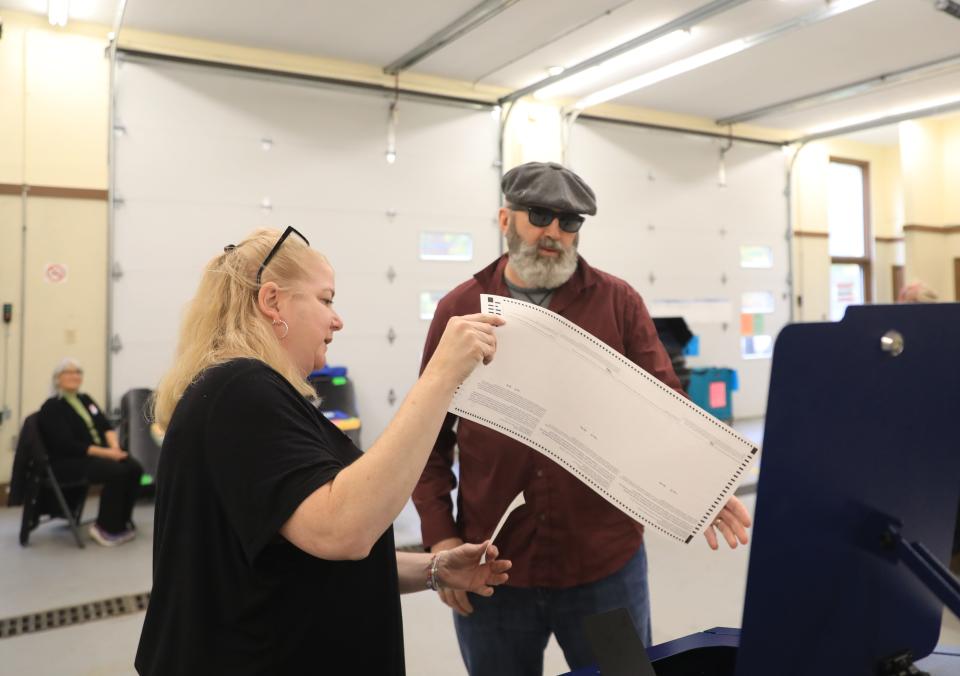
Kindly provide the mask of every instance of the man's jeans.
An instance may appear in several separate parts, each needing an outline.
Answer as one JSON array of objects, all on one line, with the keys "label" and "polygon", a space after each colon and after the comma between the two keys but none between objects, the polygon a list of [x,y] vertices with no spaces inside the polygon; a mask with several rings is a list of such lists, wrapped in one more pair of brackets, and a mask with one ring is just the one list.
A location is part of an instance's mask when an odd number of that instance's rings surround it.
[{"label": "man's jeans", "polygon": [[571,670],[597,663],[582,630],[582,620],[587,616],[619,608],[627,608],[645,645],[649,647],[651,641],[650,612],[645,551],[642,545],[637,553],[620,571],[595,582],[566,589],[497,587],[493,597],[469,596],[475,612],[464,618],[454,613],[455,626],[463,659],[471,676],[542,676],[544,651],[551,633],[555,635]]}]

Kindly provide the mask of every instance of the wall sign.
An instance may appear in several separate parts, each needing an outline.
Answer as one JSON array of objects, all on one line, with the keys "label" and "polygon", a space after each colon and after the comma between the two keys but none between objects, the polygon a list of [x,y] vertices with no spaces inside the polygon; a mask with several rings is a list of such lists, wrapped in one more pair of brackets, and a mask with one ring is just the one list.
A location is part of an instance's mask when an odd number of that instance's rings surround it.
[{"label": "wall sign", "polygon": [[61,283],[67,281],[68,271],[66,264],[58,263],[49,263],[45,265],[44,274],[44,279],[49,283]]}]

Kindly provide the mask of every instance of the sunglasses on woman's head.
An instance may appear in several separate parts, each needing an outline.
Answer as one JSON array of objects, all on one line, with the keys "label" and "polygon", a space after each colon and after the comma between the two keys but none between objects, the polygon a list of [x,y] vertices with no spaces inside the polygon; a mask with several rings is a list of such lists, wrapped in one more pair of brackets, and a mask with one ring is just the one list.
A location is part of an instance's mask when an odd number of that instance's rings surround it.
[{"label": "sunglasses on woman's head", "polygon": [[260,266],[257,273],[256,282],[258,286],[261,284],[261,279],[263,271],[277,252],[287,237],[291,234],[297,234],[309,247],[309,242],[306,237],[292,226],[288,226],[279,238]]},{"label": "sunglasses on woman's head", "polygon": [[552,223],[554,219],[558,219],[558,223],[561,230],[568,233],[574,233],[578,232],[584,222],[585,218],[578,214],[566,212],[558,212],[542,207],[530,206],[532,207],[514,207],[513,211],[526,211],[528,214],[529,222],[536,227],[547,227]]}]

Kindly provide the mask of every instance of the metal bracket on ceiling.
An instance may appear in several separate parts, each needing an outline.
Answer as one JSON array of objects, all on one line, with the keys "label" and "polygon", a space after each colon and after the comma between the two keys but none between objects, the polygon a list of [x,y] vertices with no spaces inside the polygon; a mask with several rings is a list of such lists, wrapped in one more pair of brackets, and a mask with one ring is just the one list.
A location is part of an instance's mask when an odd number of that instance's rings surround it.
[{"label": "metal bracket on ceiling", "polygon": [[399,119],[399,112],[398,108],[399,98],[399,74],[395,74],[394,79],[394,94],[388,110],[387,131],[387,145],[385,153],[385,158],[388,164],[395,164],[397,157],[397,151],[396,138]]},{"label": "metal bracket on ceiling", "polygon": [[726,169],[725,158],[727,153],[732,148],[733,144],[732,125],[728,127],[728,137],[726,143],[720,147],[719,152],[718,183],[718,187],[722,188],[727,186]]},{"label": "metal bracket on ceiling", "polygon": [[715,121],[718,126],[725,126],[776,115],[796,112],[866,94],[879,88],[911,82],[953,72],[960,66],[960,53],[951,56],[926,62],[913,66],[830,88],[812,94],[808,94],[724,117]]},{"label": "metal bracket on ceiling", "polygon": [[389,75],[396,75],[402,71],[407,69],[444,47],[477,28],[520,0],[485,0],[474,7],[386,66],[382,70]]}]

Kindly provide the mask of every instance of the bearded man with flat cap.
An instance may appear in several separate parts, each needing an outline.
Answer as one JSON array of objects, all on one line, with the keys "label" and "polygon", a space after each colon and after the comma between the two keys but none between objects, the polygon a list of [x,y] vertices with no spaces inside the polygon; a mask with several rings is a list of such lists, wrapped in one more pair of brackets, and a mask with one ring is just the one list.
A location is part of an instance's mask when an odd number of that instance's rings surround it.
[{"label": "bearded man with flat cap", "polygon": [[[542,676],[543,654],[550,635],[554,634],[572,670],[596,663],[581,626],[584,617],[618,608],[627,608],[645,645],[651,645],[650,612],[643,528],[553,461],[521,443],[481,425],[448,415],[412,499],[421,517],[423,544],[434,552],[489,538],[513,497],[523,490],[526,504],[512,514],[497,539],[498,548],[513,561],[510,581],[489,598],[448,590],[437,592],[452,610],[463,660],[471,676]],[[477,312],[482,293],[513,297],[550,309],[592,334],[677,391],[683,392],[641,297],[627,282],[590,266],[576,251],[585,215],[596,214],[595,194],[582,178],[560,164],[532,162],[513,168],[501,180],[505,203],[498,213],[499,226],[508,243],[508,252],[446,295],[439,303],[426,340],[422,364],[429,362],[450,317]],[[748,512],[732,497],[716,526],[731,547],[747,540]],[[452,469],[455,445],[459,448],[460,474],[457,516],[454,520],[451,492],[458,484]],[[717,549],[717,534],[711,526],[706,534],[710,547]],[[589,392],[573,392],[570,398],[589,397]]]}]

